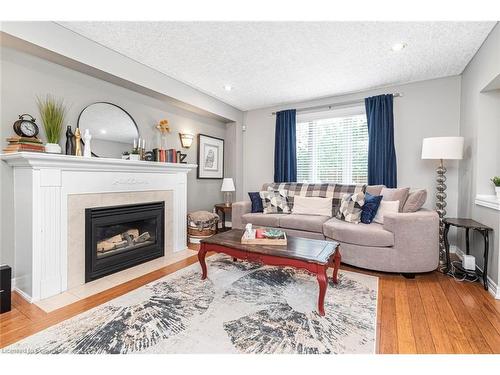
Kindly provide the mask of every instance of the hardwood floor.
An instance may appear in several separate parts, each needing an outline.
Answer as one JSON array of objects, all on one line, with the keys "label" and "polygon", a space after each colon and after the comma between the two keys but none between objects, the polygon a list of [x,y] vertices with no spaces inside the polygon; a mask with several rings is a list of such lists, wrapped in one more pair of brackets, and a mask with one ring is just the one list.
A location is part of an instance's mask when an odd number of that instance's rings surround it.
[{"label": "hardwood floor", "polygon": [[[406,279],[399,275],[366,271],[343,265],[342,269],[379,276],[379,288],[377,334],[377,353],[500,353],[500,301],[496,300],[477,283],[460,283],[438,272],[419,275],[414,279]],[[13,310],[0,316],[0,348],[6,346],[139,287],[198,261],[196,255],[186,259],[57,310],[47,313],[22,299],[17,293],[13,294]]]}]

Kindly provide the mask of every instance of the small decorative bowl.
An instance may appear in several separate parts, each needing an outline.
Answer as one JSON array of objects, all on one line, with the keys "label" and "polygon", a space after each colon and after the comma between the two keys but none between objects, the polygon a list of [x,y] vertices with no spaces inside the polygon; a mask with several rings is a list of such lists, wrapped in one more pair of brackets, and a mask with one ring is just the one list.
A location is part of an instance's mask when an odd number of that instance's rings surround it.
[{"label": "small decorative bowl", "polygon": [[282,230],[274,229],[269,229],[264,232],[265,237],[271,239],[276,239],[282,237],[284,233]]}]

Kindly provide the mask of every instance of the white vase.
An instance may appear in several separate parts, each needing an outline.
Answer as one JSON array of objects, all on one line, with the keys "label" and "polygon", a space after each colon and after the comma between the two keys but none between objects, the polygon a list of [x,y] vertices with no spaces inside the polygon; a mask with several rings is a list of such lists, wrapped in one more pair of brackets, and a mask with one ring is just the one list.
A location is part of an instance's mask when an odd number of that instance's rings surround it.
[{"label": "white vase", "polygon": [[129,160],[135,160],[139,161],[140,159],[140,155],[138,154],[130,154],[130,156]]},{"label": "white vase", "polygon": [[62,150],[59,144],[55,143],[47,143],[45,146],[45,152],[49,153],[60,154]]},{"label": "white vase", "polygon": [[498,187],[495,187],[495,190],[497,198],[498,199],[500,200],[500,186],[496,186]]}]

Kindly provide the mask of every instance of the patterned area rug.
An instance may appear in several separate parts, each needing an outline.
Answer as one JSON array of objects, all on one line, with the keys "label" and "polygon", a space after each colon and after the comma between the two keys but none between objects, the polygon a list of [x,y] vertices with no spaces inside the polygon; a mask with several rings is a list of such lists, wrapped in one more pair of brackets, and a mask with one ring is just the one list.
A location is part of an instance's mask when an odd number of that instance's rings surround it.
[{"label": "patterned area rug", "polygon": [[236,262],[223,254],[207,258],[208,279],[202,282],[198,263],[135,290],[36,334],[6,348],[2,352],[29,353],[269,353],[375,353],[378,278],[371,276],[340,270],[339,285],[334,285],[330,280],[325,301],[326,317],[319,316],[316,309],[318,290],[316,278],[307,273],[289,268],[267,267],[240,261]]}]

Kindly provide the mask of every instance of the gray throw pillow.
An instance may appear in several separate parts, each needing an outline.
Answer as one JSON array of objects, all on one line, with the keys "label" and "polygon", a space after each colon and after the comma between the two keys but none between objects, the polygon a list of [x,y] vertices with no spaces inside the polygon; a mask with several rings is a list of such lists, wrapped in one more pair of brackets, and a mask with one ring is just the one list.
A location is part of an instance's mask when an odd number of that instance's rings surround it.
[{"label": "gray throw pillow", "polygon": [[259,193],[262,200],[263,206],[263,214],[286,214],[290,213],[290,209],[288,203],[286,191],[282,190],[274,190],[270,187],[267,191],[262,191]]},{"label": "gray throw pillow", "polygon": [[380,194],[381,195],[383,196],[382,200],[387,201],[399,201],[399,212],[401,212],[408,197],[410,188],[389,188],[383,187]]},{"label": "gray throw pillow", "polygon": [[377,196],[381,195],[381,192],[385,185],[370,185],[366,186],[366,192],[374,196]]},{"label": "gray throw pillow", "polygon": [[365,196],[363,192],[359,192],[357,193],[345,194],[342,196],[340,206],[336,214],[336,217],[341,220],[352,223],[358,224],[361,220],[362,207],[364,204],[364,198]]},{"label": "gray throw pillow", "polygon": [[408,197],[404,205],[402,212],[415,212],[421,209],[424,204],[425,204],[427,196],[427,192],[426,189],[420,189],[409,193]]}]

